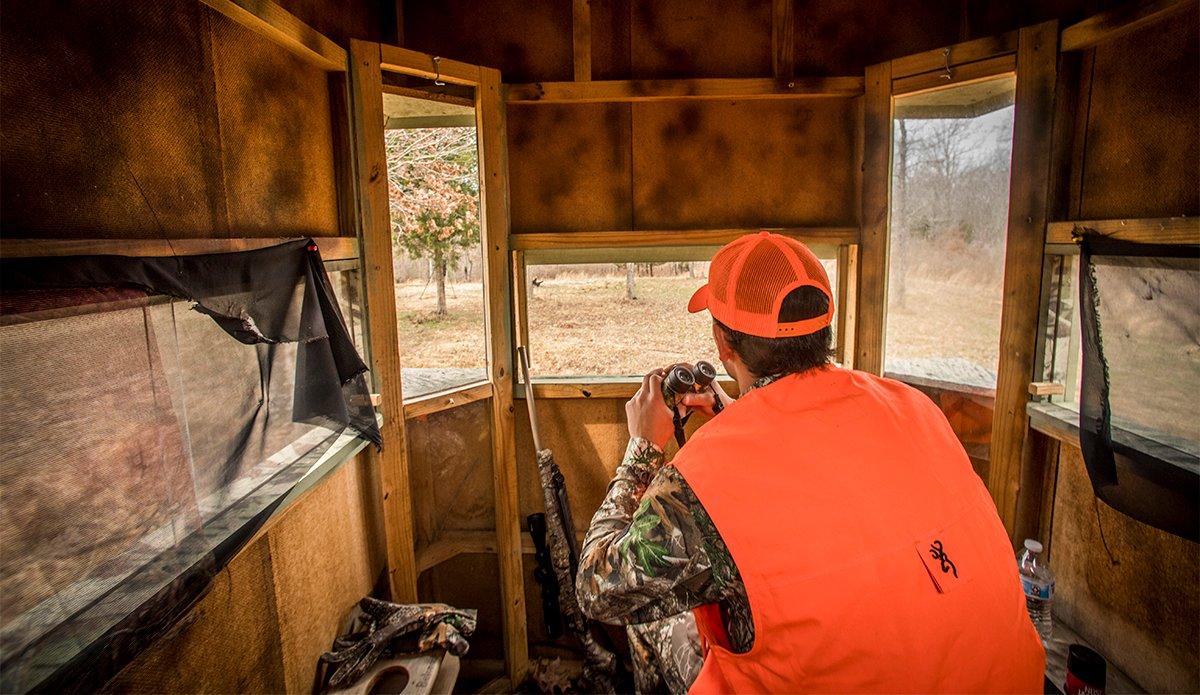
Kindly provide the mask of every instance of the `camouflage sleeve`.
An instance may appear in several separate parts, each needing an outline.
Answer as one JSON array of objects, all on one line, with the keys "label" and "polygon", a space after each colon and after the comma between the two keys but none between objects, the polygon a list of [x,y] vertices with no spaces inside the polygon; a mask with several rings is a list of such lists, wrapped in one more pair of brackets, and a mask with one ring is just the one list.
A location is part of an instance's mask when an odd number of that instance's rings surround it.
[{"label": "camouflage sleeve", "polygon": [[633,439],[603,501],[593,518],[584,542],[577,579],[577,595],[583,611],[594,619],[613,624],[637,624],[662,619],[723,598],[720,584],[714,581],[714,569],[709,550],[711,544],[693,512],[701,507],[693,492],[674,467],[664,467],[664,452],[643,439]]}]

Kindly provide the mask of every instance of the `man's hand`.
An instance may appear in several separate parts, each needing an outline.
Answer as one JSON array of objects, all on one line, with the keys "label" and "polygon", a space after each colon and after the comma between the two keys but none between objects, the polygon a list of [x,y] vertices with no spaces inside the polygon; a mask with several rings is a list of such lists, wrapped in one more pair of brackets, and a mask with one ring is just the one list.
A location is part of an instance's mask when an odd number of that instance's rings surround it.
[{"label": "man's hand", "polygon": [[713,408],[715,399],[719,398],[723,407],[727,407],[736,400],[728,395],[718,381],[714,380],[711,385],[716,394],[709,390],[699,393],[689,393],[684,395],[680,401],[682,405],[691,410],[699,411],[711,417],[715,414]]},{"label": "man's hand", "polygon": [[630,438],[643,438],[661,449],[671,437],[674,431],[673,416],[662,397],[661,388],[665,370],[660,368],[652,371],[646,375],[637,393],[625,405]]}]

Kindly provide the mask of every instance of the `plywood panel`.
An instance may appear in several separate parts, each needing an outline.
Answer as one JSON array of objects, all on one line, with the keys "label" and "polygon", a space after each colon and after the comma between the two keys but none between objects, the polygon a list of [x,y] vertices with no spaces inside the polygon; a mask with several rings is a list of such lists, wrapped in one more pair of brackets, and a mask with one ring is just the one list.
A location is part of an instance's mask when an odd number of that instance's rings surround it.
[{"label": "plywood panel", "polygon": [[1102,45],[1095,50],[1094,71],[1091,76],[1091,100],[1087,111],[1087,126],[1083,167],[1081,219],[1157,217],[1200,214],[1200,124],[1200,12],[1193,10]]},{"label": "plywood panel", "polygon": [[[1102,503],[1097,507],[1078,447],[1063,445],[1061,451],[1053,517],[1051,564],[1056,574],[1056,613],[1148,692],[1200,692],[1200,672],[1197,667],[1197,656],[1200,652],[1200,591],[1200,545],[1171,536],[1116,512]],[[1119,564],[1113,564],[1104,546],[1105,538]]]},{"label": "plywood panel", "polygon": [[0,219],[5,235],[60,238],[204,236],[222,211],[220,197],[218,151],[204,151],[197,143],[215,147],[215,111],[206,99],[199,3],[187,0],[169,0],[159,3],[88,2],[18,3],[5,7],[0,58],[0,115],[5,133],[0,140],[0,186],[5,194]]},{"label": "plywood panel", "polygon": [[496,556],[492,554],[462,554],[423,573],[419,585],[419,600],[442,602],[460,608],[472,608],[479,611],[476,633],[468,639],[470,644],[469,659],[500,659],[504,658],[502,617],[498,587],[499,581]]},{"label": "plywood panel", "polygon": [[[538,401],[539,430],[545,446],[554,452],[556,461],[563,471],[572,508],[574,525],[579,533],[586,530],[623,455],[628,439],[624,410],[624,399],[578,399],[546,400]],[[516,423],[519,494],[522,523],[528,514],[545,511],[529,429],[527,413],[518,407]]]},{"label": "plywood panel", "polygon": [[636,228],[653,229],[751,227],[855,226],[854,105],[850,99],[801,99],[780,101],[640,103],[633,106],[634,219]]},{"label": "plywood panel", "polygon": [[423,547],[437,538],[445,531],[489,531],[495,528],[494,498],[492,484],[492,442],[490,424],[490,401],[484,400],[408,421],[410,468],[414,488],[415,534],[418,547]]},{"label": "plywood panel", "polygon": [[629,229],[632,223],[630,138],[630,104],[589,104],[569,105],[511,106],[507,107],[511,224],[513,231]]},{"label": "plywood panel", "polygon": [[724,77],[761,77],[771,75],[771,3],[760,0],[630,0],[632,4],[631,38],[631,78]]},{"label": "plywood panel", "polygon": [[281,229],[297,235],[338,235],[337,205],[334,176],[332,115],[326,73],[247,28],[212,12],[212,43],[214,78],[221,138],[224,179],[230,229],[240,236],[278,235]]},{"label": "plywood panel", "polygon": [[955,43],[960,40],[960,7],[965,5],[958,0],[861,0],[857,2],[822,2],[818,0],[794,0],[796,75],[845,75],[861,73],[867,65]]},{"label": "plywood panel", "polygon": [[283,692],[285,687],[280,636],[271,579],[272,565],[268,540],[264,536],[244,550],[213,580],[210,592],[165,636],[143,652],[105,686],[104,691],[118,693],[163,693],[168,692],[251,693]]},{"label": "plywood panel", "polygon": [[372,475],[366,456],[362,454],[344,465],[282,516],[268,534],[272,562],[286,692],[309,692],[313,690],[319,655],[330,648],[346,617],[362,596],[369,594],[384,566],[381,542],[376,530],[376,511],[369,481]]},{"label": "plywood panel", "polygon": [[404,2],[405,46],[412,49],[500,70],[505,82],[555,81],[572,79],[572,63],[571,0],[545,0],[537,3],[520,0],[427,0]]}]

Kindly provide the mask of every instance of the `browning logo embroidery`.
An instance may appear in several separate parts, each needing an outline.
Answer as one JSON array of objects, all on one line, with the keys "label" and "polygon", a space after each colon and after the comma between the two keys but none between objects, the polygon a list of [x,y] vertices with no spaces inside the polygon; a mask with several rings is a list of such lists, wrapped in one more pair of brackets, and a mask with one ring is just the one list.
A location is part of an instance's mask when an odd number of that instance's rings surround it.
[{"label": "browning logo embroidery", "polygon": [[958,579],[958,572],[956,567],[953,562],[945,552],[941,539],[935,539],[930,545],[929,552],[932,558],[940,563],[940,568],[943,573],[947,573],[952,572],[954,577]]},{"label": "browning logo embroidery", "polygon": [[972,580],[972,568],[978,566],[977,551],[967,530],[960,524],[954,524],[943,528],[916,542],[914,548],[924,568],[936,591],[945,594]]}]

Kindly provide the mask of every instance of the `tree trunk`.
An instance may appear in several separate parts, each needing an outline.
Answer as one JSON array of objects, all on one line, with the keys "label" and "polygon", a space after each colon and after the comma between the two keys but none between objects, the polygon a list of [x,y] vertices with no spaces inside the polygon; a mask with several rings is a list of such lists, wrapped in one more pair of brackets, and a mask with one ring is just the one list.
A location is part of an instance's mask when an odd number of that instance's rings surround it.
[{"label": "tree trunk", "polygon": [[626,298],[629,300],[637,300],[634,275],[634,263],[625,263],[626,277]]},{"label": "tree trunk", "polygon": [[908,213],[908,140],[907,125],[905,119],[898,119],[899,135],[896,162],[897,175],[896,198],[893,205],[896,212],[892,217],[891,246],[891,266],[889,278],[889,288],[890,300],[898,306],[904,306],[906,300],[907,244],[910,240]]},{"label": "tree trunk", "polygon": [[434,255],[434,261],[437,289],[437,316],[445,316],[447,313],[446,296],[446,289],[447,261],[442,252],[436,251]]}]

